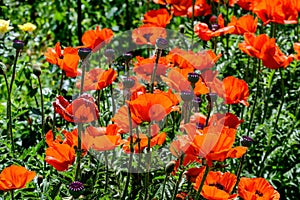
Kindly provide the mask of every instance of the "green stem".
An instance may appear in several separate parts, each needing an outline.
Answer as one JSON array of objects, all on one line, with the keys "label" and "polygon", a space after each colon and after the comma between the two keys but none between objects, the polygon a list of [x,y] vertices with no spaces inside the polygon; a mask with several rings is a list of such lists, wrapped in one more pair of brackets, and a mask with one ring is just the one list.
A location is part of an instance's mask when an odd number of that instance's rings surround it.
[{"label": "green stem", "polygon": [[165,177],[163,184],[162,195],[161,196],[161,200],[165,199],[164,198],[164,194],[166,183],[168,179],[169,174],[166,174]]},{"label": "green stem", "polygon": [[[192,14],[191,25],[192,31],[194,26],[194,13],[196,0],[192,0]],[[193,44],[194,38],[194,32],[193,30],[192,32],[192,38],[191,45],[191,49],[193,49],[193,45],[195,44]]]},{"label": "green stem", "polygon": [[177,181],[176,184],[175,189],[173,193],[172,199],[175,200],[176,200],[176,196],[178,191],[179,185],[181,181],[184,171],[185,170],[181,170]]},{"label": "green stem", "polygon": [[65,74],[63,70],[62,71],[60,83],[58,94],[61,95],[62,87],[64,79],[64,74]]},{"label": "green stem", "polygon": [[281,68],[278,70],[280,71],[281,87],[282,92],[281,93],[281,99],[280,106],[278,110],[276,119],[275,123],[275,127],[277,127],[277,125],[282,109],[284,101],[285,89],[284,84],[283,69]]},{"label": "green stem", "polygon": [[234,187],[233,193],[236,191],[238,183],[239,183],[240,177],[242,170],[244,162],[245,156],[247,154],[245,154],[241,157],[240,161],[236,177],[237,177],[237,181]]},{"label": "green stem", "polygon": [[75,176],[74,180],[77,181],[80,176],[80,171],[81,155],[81,133],[83,130],[83,124],[78,124],[78,145],[76,151],[77,155],[76,166]]},{"label": "green stem", "polygon": [[150,92],[153,93],[154,88],[154,84],[156,73],[159,60],[160,55],[161,57],[162,51],[161,49],[157,49],[156,52],[156,57],[154,66],[153,71],[151,77],[151,81],[150,85],[151,89],[150,87]]},{"label": "green stem", "polygon": [[11,200],[14,200],[14,190],[11,190],[10,192],[11,196]]},{"label": "green stem", "polygon": [[41,137],[42,139],[45,133],[44,128],[45,128],[44,125],[45,127],[44,120],[44,103],[42,90],[42,86],[40,78],[40,76],[38,76],[39,87],[40,91],[41,101],[41,107],[42,123],[42,137]]},{"label": "green stem", "polygon": [[275,75],[275,70],[272,70],[271,72],[271,76],[268,82],[268,89],[266,97],[267,98],[265,102],[263,115],[261,123],[264,123],[268,110],[269,106],[268,106],[270,98],[271,88],[272,90],[271,86],[273,81],[274,73]]},{"label": "green stem", "polygon": [[105,192],[107,192],[108,184],[108,178],[109,180],[108,174],[109,176],[108,169],[108,156],[106,151],[104,151],[105,160],[106,164],[104,165],[106,165],[105,170],[106,171],[105,174]]},{"label": "green stem", "polygon": [[14,81],[15,77],[16,69],[16,64],[19,56],[20,50],[17,50],[16,52],[16,56],[14,60],[13,69],[12,76],[10,84],[9,93],[11,94]]},{"label": "green stem", "polygon": [[207,165],[206,165],[204,174],[201,181],[200,185],[197,192],[196,199],[195,200],[201,199],[200,198],[200,194],[202,189],[204,185],[204,183],[208,174],[210,170],[209,166]]},{"label": "green stem", "polygon": [[85,63],[83,63],[83,59],[81,62],[80,60],[80,63],[82,70],[81,82],[80,89],[80,95],[82,95],[84,86],[85,71]]}]

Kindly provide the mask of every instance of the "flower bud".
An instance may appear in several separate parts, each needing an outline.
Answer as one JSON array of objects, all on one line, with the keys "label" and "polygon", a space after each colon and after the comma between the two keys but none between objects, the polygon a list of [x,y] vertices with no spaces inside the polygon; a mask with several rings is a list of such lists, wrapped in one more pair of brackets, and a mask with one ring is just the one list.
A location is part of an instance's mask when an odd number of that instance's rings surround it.
[{"label": "flower bud", "polygon": [[170,173],[173,171],[176,164],[176,162],[175,161],[171,161],[166,165],[165,170],[165,172],[169,174]]},{"label": "flower bud", "polygon": [[92,51],[92,49],[90,48],[79,48],[78,50],[78,54],[81,60],[84,60]]},{"label": "flower bud", "polygon": [[185,26],[182,24],[180,25],[179,26],[179,32],[183,34],[184,34],[185,30]]},{"label": "flower bud", "polygon": [[78,198],[83,192],[84,187],[83,183],[82,183],[78,181],[75,181],[70,184],[69,185],[69,191],[71,195],[75,198]]},{"label": "flower bud", "polygon": [[156,47],[159,49],[166,49],[168,46],[168,41],[166,39],[162,38],[158,38],[156,41]]},{"label": "flower bud", "polygon": [[129,89],[133,87],[135,83],[135,80],[131,78],[124,78],[123,80],[123,84],[124,88]]},{"label": "flower bud", "polygon": [[115,51],[113,50],[115,49],[106,49],[104,52],[104,54],[107,58],[112,59],[113,59]]},{"label": "flower bud", "polygon": [[182,100],[186,102],[187,101],[192,101],[194,97],[194,93],[190,91],[182,91],[180,95],[182,99]]},{"label": "flower bud", "polygon": [[199,74],[194,72],[190,72],[192,73],[188,73],[188,81],[192,83],[193,84],[197,83],[199,80]]},{"label": "flower bud", "polygon": [[32,70],[33,68],[33,74],[37,75],[35,76],[40,76],[41,74],[41,70],[40,66],[39,66],[36,64],[34,64]]},{"label": "flower bud", "polygon": [[123,54],[124,59],[127,64],[130,60],[131,60],[133,56],[132,53],[127,53]]},{"label": "flower bud", "polygon": [[253,139],[247,136],[242,136],[241,142],[242,146],[246,147],[250,147],[252,145],[253,141]]},{"label": "flower bud", "polygon": [[18,51],[22,50],[24,46],[24,42],[19,40],[14,40],[13,43],[13,47]]},{"label": "flower bud", "polygon": [[202,103],[202,99],[201,98],[196,96],[197,97],[194,97],[193,101],[193,105],[196,107],[198,107],[200,103],[201,104]]},{"label": "flower bud", "polygon": [[211,27],[212,32],[213,31],[217,31],[219,29],[219,25],[217,24],[212,24]]}]

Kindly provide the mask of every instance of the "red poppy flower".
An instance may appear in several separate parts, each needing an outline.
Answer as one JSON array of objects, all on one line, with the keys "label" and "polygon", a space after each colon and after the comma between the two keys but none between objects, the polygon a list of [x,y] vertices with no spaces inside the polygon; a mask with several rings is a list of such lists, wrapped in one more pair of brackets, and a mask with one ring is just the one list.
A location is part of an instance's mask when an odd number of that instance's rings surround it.
[{"label": "red poppy flower", "polygon": [[143,122],[160,121],[168,114],[172,111],[172,107],[174,106],[172,99],[171,99],[165,95],[160,93],[158,94],[153,94],[148,93],[138,96],[135,100],[129,101],[128,100],[128,104],[130,108],[131,114],[132,119],[135,121],[139,124]]},{"label": "red poppy flower", "polygon": [[[112,84],[116,79],[117,77],[117,72],[111,68],[106,70],[99,68],[94,68],[85,74],[84,84],[83,91],[96,90],[101,90]],[[76,84],[78,88],[80,88],[81,80],[78,80]]]},{"label": "red poppy flower", "polygon": [[218,24],[214,24],[215,28],[210,29],[208,25],[204,23],[200,23],[195,25],[194,27],[194,31],[197,36],[201,39],[207,41],[211,39],[213,37],[215,37],[223,35],[232,33],[235,29],[234,26],[224,26],[224,20],[222,16],[222,14],[221,13],[218,17]]},{"label": "red poppy flower", "polygon": [[25,167],[15,165],[11,165],[11,166],[5,168],[0,174],[0,190],[4,191],[8,191],[23,188],[25,188],[27,183],[31,182],[34,178],[36,175],[36,173],[32,171],[28,171]]},{"label": "red poppy flower", "polygon": [[89,30],[84,33],[82,37],[82,42],[85,46],[86,47],[91,48],[93,51],[94,52],[98,51],[101,47],[110,42],[113,37],[114,34],[112,30],[107,28],[103,28],[101,31],[98,25],[96,28],[96,30]]},{"label": "red poppy flower", "polygon": [[192,51],[188,51],[177,48],[173,48],[175,49],[172,49],[167,57],[167,58],[173,65],[170,66],[176,66],[180,68],[193,68],[196,70],[202,70],[212,68],[217,61],[221,56],[221,54],[217,55],[211,50],[207,50],[198,52],[199,53],[195,53]]},{"label": "red poppy flower", "polygon": [[237,19],[234,15],[231,20],[231,22],[227,25],[230,26],[234,26],[235,28],[235,30],[231,33],[233,34],[242,35],[246,32],[248,32],[255,33],[257,28],[257,23],[258,19],[256,17],[254,20],[253,16],[249,15],[245,15]]},{"label": "red poppy flower", "polygon": [[60,116],[64,118],[66,121],[78,123],[88,123],[97,120],[99,116],[99,112],[97,106],[94,102],[94,98],[90,95],[88,94],[84,94],[79,97],[79,98],[75,99],[72,103],[69,103],[64,97],[60,96],[57,97],[55,102],[53,102],[53,106],[56,113],[60,114]]},{"label": "red poppy flower", "polygon": [[295,2],[294,1],[286,0],[275,0],[271,1],[265,0],[260,0],[262,1],[257,1],[254,5],[253,12],[261,19],[264,24],[265,25],[271,22],[277,23],[280,24],[296,24],[298,21],[298,13]]},{"label": "red poppy flower", "polygon": [[205,166],[203,166],[199,168],[197,167],[189,168],[185,173],[185,175],[188,181],[194,183],[196,182],[196,179],[200,173],[201,173],[205,170]]},{"label": "red poppy flower", "polygon": [[223,84],[221,80],[217,77],[218,75],[218,71],[214,70],[215,71],[209,70],[205,70],[202,74],[201,72],[201,77],[202,77],[204,81],[203,81],[209,89],[209,92],[212,93],[216,93],[218,96],[223,97],[224,93]]},{"label": "red poppy flower", "polygon": [[67,77],[76,77],[79,73],[77,69],[80,58],[78,55],[78,51],[77,48],[69,47],[64,48],[64,50],[61,49],[60,44],[58,41],[55,46],[55,48],[48,48],[46,52],[44,54],[46,58],[46,59],[49,63],[54,64],[61,68],[66,74]]},{"label": "red poppy flower", "polygon": [[[130,129],[129,120],[128,111],[128,107],[125,105],[121,107],[117,110],[117,112],[112,119],[112,121],[120,127],[124,132],[128,133]],[[131,122],[132,128],[134,128],[138,126],[138,122],[136,122],[132,117]]]},{"label": "red poppy flower", "polygon": [[296,53],[296,55],[294,55],[294,57],[297,61],[300,60],[300,43],[296,42],[296,44],[295,42],[293,46]]},{"label": "red poppy flower", "polygon": [[110,125],[106,126],[108,127],[98,127],[88,126],[84,134],[82,134],[82,142],[87,148],[88,149],[93,149],[96,151],[103,151],[112,150],[121,144],[121,135],[119,134],[120,129],[114,124]]},{"label": "red poppy flower", "polygon": [[[137,61],[134,65],[133,71],[139,76],[143,79],[146,80],[150,82],[150,81],[153,71],[155,64],[156,56],[151,57],[149,58],[145,58],[138,56],[136,58]],[[161,75],[165,75],[167,70],[169,67],[167,60],[165,57],[160,57],[158,61],[157,69],[155,75],[159,80]]]},{"label": "red poppy flower", "polygon": [[53,143],[52,146],[48,147],[46,150],[46,154],[45,161],[49,164],[53,166],[56,170],[60,171],[64,171],[68,169],[70,165],[71,165],[74,163],[76,155],[74,148],[66,144]]},{"label": "red poppy flower", "polygon": [[[233,199],[238,195],[236,194],[231,194],[232,191],[236,183],[237,179],[235,175],[228,172],[223,173],[219,171],[215,172],[214,171],[210,171],[207,176],[204,182],[204,184],[202,189],[201,194],[205,199],[212,200],[218,199],[219,200],[224,200]],[[196,180],[194,187],[197,191],[199,189],[204,173],[203,171],[202,173],[200,173]]]},{"label": "red poppy flower", "polygon": [[172,17],[166,9],[162,8],[163,9],[155,10],[151,10],[147,12],[144,16],[143,23],[146,24],[150,24],[152,26],[161,27],[165,28],[167,24],[169,24],[172,18]]},{"label": "red poppy flower", "polygon": [[155,45],[158,38],[165,38],[167,37],[167,33],[165,28],[157,27],[153,26],[150,24],[146,24],[141,26],[140,27],[133,30],[132,33],[132,40],[138,45],[145,45],[143,44],[151,45]]},{"label": "red poppy flower", "polygon": [[240,103],[246,106],[249,106],[249,104],[247,101],[247,100],[249,96],[249,92],[247,83],[243,80],[236,78],[232,76],[230,76],[223,79],[223,84],[225,95],[225,104],[236,104]]},{"label": "red poppy flower", "polygon": [[239,125],[239,124],[244,122],[244,120],[240,120],[235,114],[230,113],[220,114],[222,113],[217,113],[213,115],[212,114],[211,119],[216,118],[216,120],[220,120],[224,119],[224,126],[226,126],[230,128],[237,129]]},{"label": "red poppy flower", "polygon": [[257,1],[249,0],[237,0],[236,4],[242,8],[243,9],[248,11],[252,11],[254,7],[254,3]]},{"label": "red poppy flower", "polygon": [[275,200],[279,200],[280,198],[280,194],[270,185],[266,179],[262,178],[248,178],[242,177],[238,185],[238,193],[241,198],[245,200],[262,199]]},{"label": "red poppy flower", "polygon": [[[206,0],[197,0],[195,1],[194,12],[194,17],[205,16],[209,15],[210,13],[211,15],[211,6],[208,4],[207,4]],[[190,18],[192,18],[193,13],[192,9],[193,11],[193,6],[189,6],[191,7],[188,7],[187,12],[187,16]]]},{"label": "red poppy flower", "polygon": [[249,33],[245,33],[244,36],[245,41],[244,42],[239,44],[239,48],[245,53],[251,56],[256,57],[262,60],[264,66],[271,69],[277,69],[282,67],[283,68],[287,67],[293,59],[293,56],[291,55],[288,56],[284,55],[276,44],[274,38],[269,38],[266,34],[262,34],[258,36],[253,35],[255,34]]}]

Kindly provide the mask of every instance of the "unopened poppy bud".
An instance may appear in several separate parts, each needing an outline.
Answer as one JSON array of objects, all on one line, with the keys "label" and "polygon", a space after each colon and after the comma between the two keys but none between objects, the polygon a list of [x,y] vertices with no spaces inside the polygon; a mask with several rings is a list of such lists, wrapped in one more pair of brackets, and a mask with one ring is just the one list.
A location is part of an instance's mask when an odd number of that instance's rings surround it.
[{"label": "unopened poppy bud", "polygon": [[13,42],[13,46],[17,51],[21,51],[19,50],[23,49],[24,45],[24,42],[19,40],[14,40]]},{"label": "unopened poppy bud", "polygon": [[37,75],[35,76],[40,76],[41,74],[41,70],[40,66],[39,66],[35,64],[35,66],[34,64],[32,70],[33,68],[33,74]]},{"label": "unopened poppy bud", "polygon": [[202,103],[202,99],[201,98],[196,96],[195,98],[194,96],[193,103],[195,107],[200,106],[198,105]]},{"label": "unopened poppy bud", "polygon": [[159,49],[166,49],[168,46],[168,41],[166,39],[162,38],[158,38],[156,41],[156,47]]},{"label": "unopened poppy bud", "polygon": [[75,198],[77,198],[83,193],[84,187],[83,183],[82,183],[78,181],[75,181],[70,184],[69,185],[69,191],[71,195]]},{"label": "unopened poppy bud", "polygon": [[241,142],[242,146],[246,147],[250,147],[252,145],[253,141],[253,139],[247,136],[242,136]]},{"label": "unopened poppy bud", "polygon": [[179,32],[183,34],[184,34],[185,30],[185,26],[182,24],[180,25],[179,26]]},{"label": "unopened poppy bud", "polygon": [[78,54],[81,60],[84,60],[92,51],[92,49],[90,48],[79,48],[78,50]]},{"label": "unopened poppy bud", "polygon": [[124,59],[127,64],[132,58],[134,56],[130,53],[127,53],[123,54]]},{"label": "unopened poppy bud", "polygon": [[194,93],[190,91],[182,91],[180,95],[183,101],[192,101],[194,97]]},{"label": "unopened poppy bud", "polygon": [[170,173],[173,171],[176,164],[176,162],[175,161],[171,161],[166,165],[165,170],[165,172],[169,174]]},{"label": "unopened poppy bud", "polygon": [[197,83],[199,80],[199,74],[194,72],[190,72],[192,73],[188,73],[188,81],[192,83],[193,84]]},{"label": "unopened poppy bud", "polygon": [[211,27],[212,32],[213,31],[217,31],[219,29],[219,25],[217,24],[212,24]]},{"label": "unopened poppy bud", "polygon": [[213,102],[217,100],[217,94],[215,93],[210,93],[206,95],[206,99],[211,102]]},{"label": "unopened poppy bud", "polygon": [[131,78],[124,78],[123,83],[124,88],[129,89],[133,87],[135,83],[135,80]]},{"label": "unopened poppy bud", "polygon": [[115,51],[113,50],[115,49],[106,49],[104,52],[104,54],[107,58],[112,59],[113,59]]},{"label": "unopened poppy bud", "polygon": [[210,23],[213,24],[217,23],[217,19],[218,19],[216,15],[212,15],[209,20]]}]

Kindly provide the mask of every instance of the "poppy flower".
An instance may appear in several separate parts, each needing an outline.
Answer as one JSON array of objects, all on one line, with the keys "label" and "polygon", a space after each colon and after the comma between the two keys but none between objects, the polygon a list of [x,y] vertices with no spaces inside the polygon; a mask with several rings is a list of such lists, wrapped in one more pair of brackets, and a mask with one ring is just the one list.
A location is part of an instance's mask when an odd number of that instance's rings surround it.
[{"label": "poppy flower", "polygon": [[211,38],[227,34],[233,33],[235,29],[235,27],[233,26],[226,26],[226,28],[224,24],[224,20],[221,13],[218,17],[217,23],[212,23],[212,28],[210,29],[208,25],[205,23],[199,23],[194,26],[194,31],[197,36],[201,39],[205,41],[209,41]]},{"label": "poppy flower", "polygon": [[147,12],[144,16],[143,22],[144,24],[148,24],[152,26],[165,28],[167,24],[169,24],[172,18],[172,17],[167,10],[168,9],[162,8],[161,9],[155,10],[151,10]]},{"label": "poppy flower", "polygon": [[[83,90],[85,93],[85,91],[94,90],[101,90],[112,84],[116,79],[117,77],[117,72],[111,68],[106,70],[99,68],[94,68],[85,74]],[[78,80],[76,84],[77,87],[80,88],[81,80]]]},{"label": "poppy flower", "polygon": [[[133,71],[144,80],[150,81],[153,71],[155,64],[156,56],[151,57],[149,58],[145,58],[138,56],[136,58],[137,61],[134,65]],[[165,57],[160,57],[158,61],[156,73],[156,76],[159,80],[161,75],[165,75],[167,70],[169,67],[167,60]]]},{"label": "poppy flower", "polygon": [[84,94],[70,103],[64,98],[65,97],[59,96],[57,97],[55,102],[53,102],[53,106],[56,113],[57,113],[67,121],[69,122],[82,123],[88,123],[97,120],[99,116],[99,112],[96,104],[95,103],[94,99],[91,95],[87,94]]},{"label": "poppy flower", "polygon": [[[211,6],[208,4],[207,4],[206,0],[197,0],[195,1],[194,10],[194,17],[205,16],[210,15],[212,11],[211,10]],[[189,8],[188,6],[187,13],[187,17],[192,18],[193,14],[193,8],[192,4]]]},{"label": "poppy flower", "polygon": [[222,120],[220,119],[224,118],[224,126],[226,126],[230,128],[237,129],[239,125],[239,124],[244,122],[244,120],[240,120],[235,114],[231,113],[227,113],[223,114],[219,113],[216,113],[210,117],[213,119],[215,116],[217,120]]},{"label": "poppy flower", "polygon": [[209,70],[205,70],[202,74],[201,72],[201,77],[202,77],[204,81],[203,81],[209,89],[209,92],[212,93],[216,93],[218,96],[223,97],[224,93],[223,84],[221,80],[217,77],[218,75],[218,71],[214,70],[215,71]]},{"label": "poppy flower", "polygon": [[156,94],[147,93],[139,96],[135,99],[131,101],[127,101],[130,108],[131,114],[132,119],[138,123],[139,124],[143,122],[160,121],[168,114],[172,111],[172,107],[174,106],[172,99],[171,99],[165,95],[160,93]]},{"label": "poppy flower", "polygon": [[82,134],[82,142],[87,148],[88,149],[92,149],[96,151],[103,151],[112,150],[121,144],[121,139],[120,130],[115,124],[111,124],[106,127],[98,127],[88,126],[84,134]]},{"label": "poppy flower", "polygon": [[201,173],[205,170],[205,166],[203,166],[199,168],[197,167],[190,168],[184,173],[188,181],[194,183],[196,182],[196,179],[200,173]]},{"label": "poppy flower", "polygon": [[86,48],[91,48],[93,52],[95,52],[97,51],[106,44],[108,44],[111,40],[112,39],[114,34],[112,30],[107,28],[103,28],[101,31],[98,25],[95,30],[89,30],[84,33],[82,37],[82,42]]},{"label": "poppy flower", "polygon": [[300,60],[300,43],[297,42],[293,44],[294,49],[296,53],[296,55],[294,55],[294,57],[297,61]]},{"label": "poppy flower", "polygon": [[238,185],[238,194],[241,198],[245,200],[262,199],[274,200],[278,200],[280,199],[280,195],[265,178],[248,178],[242,177]]},{"label": "poppy flower", "polygon": [[221,54],[217,55],[211,50],[206,50],[195,53],[192,51],[187,51],[179,48],[176,48],[172,49],[167,57],[167,58],[171,63],[171,67],[176,66],[180,68],[193,68],[196,70],[203,70],[212,68],[217,61],[221,56]]},{"label": "poppy flower", "polygon": [[44,55],[49,63],[57,65],[60,68],[65,72],[67,77],[75,77],[79,75],[77,74],[80,74],[79,70],[77,69],[80,58],[78,55],[78,51],[77,48],[70,47],[66,47],[62,50],[59,42],[57,42],[55,46],[55,48],[48,48]]},{"label": "poppy flower", "polygon": [[51,147],[50,145],[46,150],[46,154],[45,161],[49,164],[53,166],[56,170],[60,171],[64,171],[66,170],[74,163],[76,155],[74,148],[66,144],[53,143]]},{"label": "poppy flower", "polygon": [[286,0],[275,0],[271,1],[265,0],[260,0],[262,1],[257,1],[254,5],[253,12],[261,19],[264,24],[265,25],[271,22],[281,24],[296,24],[298,21],[298,13],[295,2],[294,1]]},{"label": "poppy flower", "polygon": [[250,56],[255,57],[256,57],[262,60],[263,65],[271,69],[286,68],[290,63],[293,59],[292,55],[287,56],[283,54],[279,47],[277,46],[274,38],[269,38],[266,34],[262,34],[258,36],[256,36],[252,33],[245,33],[244,36],[245,41],[243,43],[239,43],[239,47],[242,51]]},{"label": "poppy flower", "polygon": [[242,8],[243,9],[248,11],[252,11],[254,7],[254,3],[257,1],[249,0],[237,0],[236,4]]},{"label": "poppy flower", "polygon": [[231,20],[231,22],[227,25],[230,26],[234,26],[235,28],[235,29],[231,34],[243,35],[246,31],[247,32],[255,33],[257,28],[257,23],[258,19],[256,18],[254,19],[252,15],[245,15],[237,19],[234,15]]},{"label": "poppy flower", "polygon": [[246,106],[249,106],[249,104],[247,101],[247,100],[249,96],[249,92],[247,83],[243,80],[236,78],[232,76],[230,76],[223,79],[223,84],[225,95],[225,104],[236,104],[240,103]]},{"label": "poppy flower", "polygon": [[[205,199],[212,200],[218,199],[219,200],[224,200],[233,199],[238,195],[236,194],[231,194],[232,191],[236,183],[237,179],[235,175],[228,172],[223,173],[219,171],[215,172],[214,171],[210,171],[207,176],[204,182],[204,184],[202,188],[201,194]],[[198,190],[202,181],[203,176],[205,172],[203,172],[199,174],[200,175],[196,178],[196,182],[194,186],[195,189]]]},{"label": "poppy flower", "polygon": [[[116,113],[111,120],[112,121],[125,132],[128,133],[130,129],[129,119],[128,112],[128,107],[125,105],[119,108]],[[131,128],[136,128],[138,126],[138,122],[136,122],[132,117],[131,122]]]},{"label": "poppy flower", "polygon": [[31,182],[34,178],[36,175],[36,173],[32,171],[28,171],[25,167],[15,165],[11,165],[11,166],[5,168],[0,174],[0,190],[4,191],[8,191],[23,188],[25,188],[27,183]]},{"label": "poppy flower", "polygon": [[146,24],[141,26],[140,27],[133,30],[132,33],[132,41],[138,45],[155,45],[158,38],[166,38],[167,36],[166,28],[156,27],[150,24]]}]

